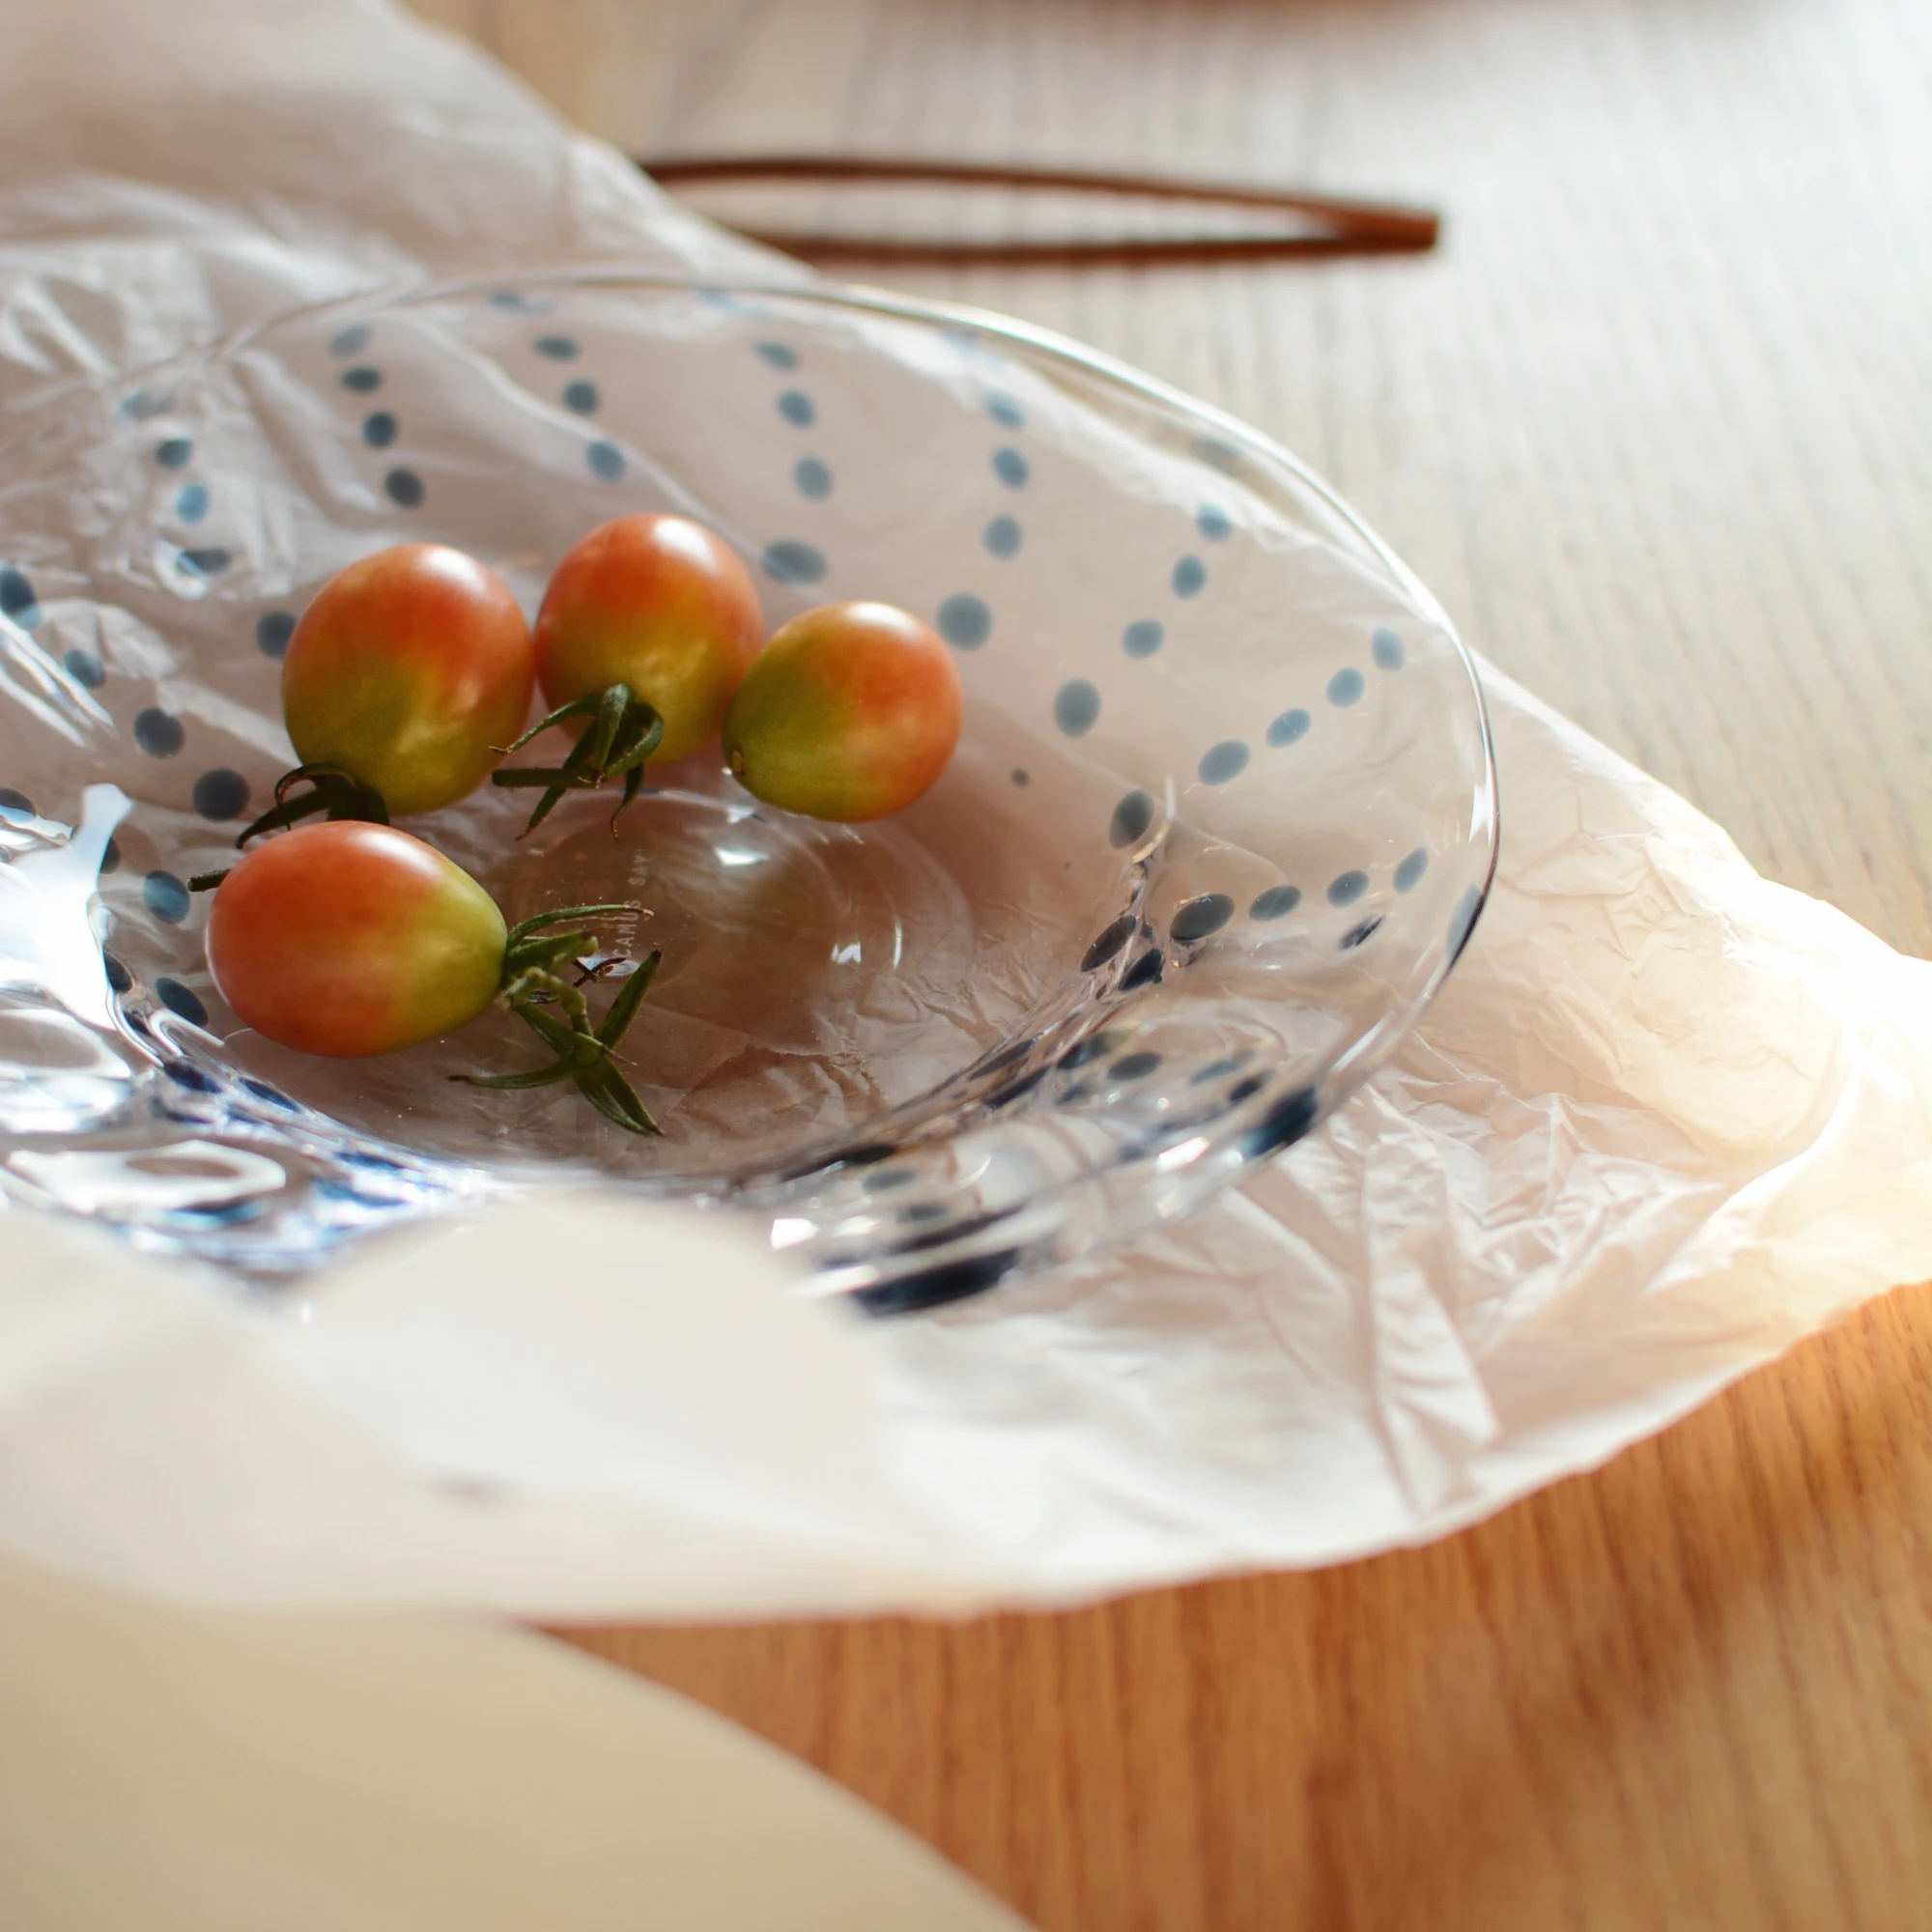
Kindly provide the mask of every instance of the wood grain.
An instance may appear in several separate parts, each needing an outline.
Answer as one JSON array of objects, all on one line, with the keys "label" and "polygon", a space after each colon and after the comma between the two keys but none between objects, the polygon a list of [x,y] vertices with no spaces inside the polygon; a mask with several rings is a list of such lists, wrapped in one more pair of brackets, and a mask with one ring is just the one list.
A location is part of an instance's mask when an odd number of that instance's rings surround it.
[{"label": "wood grain", "polygon": [[[582,124],[634,151],[895,153],[1187,173],[1442,207],[1446,245],[1424,260],[1147,272],[923,271],[898,283],[1004,309],[1093,341],[1263,425],[1329,475],[1420,571],[1477,647],[1714,814],[1765,871],[1835,903],[1907,951],[1932,949],[1932,9],[1911,0],[423,0],[426,12],[481,39]],[[1658,1439],[1437,1547],[1315,1576],[1222,1581],[1057,1617],[582,1634],[589,1648],[694,1692],[818,1763],[928,1836],[1047,1927],[1932,1927],[1932,1289],[1881,1302]],[[908,205],[928,231],[1030,233],[1031,211],[932,198]],[[792,219],[904,217],[858,197],[786,202]]]}]

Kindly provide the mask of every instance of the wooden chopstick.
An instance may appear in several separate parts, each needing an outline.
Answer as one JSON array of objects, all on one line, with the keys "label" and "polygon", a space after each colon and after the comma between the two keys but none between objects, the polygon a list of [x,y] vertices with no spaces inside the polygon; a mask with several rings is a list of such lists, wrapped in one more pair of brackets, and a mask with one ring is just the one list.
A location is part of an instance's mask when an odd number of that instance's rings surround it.
[{"label": "wooden chopstick", "polygon": [[748,238],[810,261],[859,260],[911,265],[1080,266],[1215,263],[1245,260],[1302,259],[1429,251],[1438,242],[1440,218],[1433,210],[1228,184],[1087,170],[1029,168],[909,158],[781,155],[775,156],[639,157],[637,165],[666,186],[704,182],[923,183],[955,186],[997,186],[1202,203],[1296,214],[1315,224],[1314,232],[1090,241],[924,241],[830,232],[739,229]]}]

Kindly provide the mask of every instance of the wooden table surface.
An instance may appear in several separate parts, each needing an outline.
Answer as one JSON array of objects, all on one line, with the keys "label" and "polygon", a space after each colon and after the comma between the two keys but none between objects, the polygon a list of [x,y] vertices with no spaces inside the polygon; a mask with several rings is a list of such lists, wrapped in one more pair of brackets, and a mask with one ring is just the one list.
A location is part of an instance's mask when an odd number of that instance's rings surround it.
[{"label": "wooden table surface", "polygon": [[[584,126],[637,152],[847,150],[1167,170],[1426,201],[1447,213],[1444,249],[1415,261],[1155,271],[896,273],[895,284],[1004,309],[1089,339],[1257,422],[1312,461],[1392,540],[1492,660],[1717,816],[1762,869],[1835,902],[1904,950],[1932,953],[1932,16],[1923,0],[422,0],[431,15],[477,36]],[[1158,1591],[1066,1615],[575,1633],[587,1649],[686,1690],[802,1754],[913,1827],[1045,1928],[1785,1928],[1932,1926],[1932,1288],[1900,1291],[1650,1442],[1435,1547],[1325,1572]],[[927,225],[971,213],[921,202]]]}]

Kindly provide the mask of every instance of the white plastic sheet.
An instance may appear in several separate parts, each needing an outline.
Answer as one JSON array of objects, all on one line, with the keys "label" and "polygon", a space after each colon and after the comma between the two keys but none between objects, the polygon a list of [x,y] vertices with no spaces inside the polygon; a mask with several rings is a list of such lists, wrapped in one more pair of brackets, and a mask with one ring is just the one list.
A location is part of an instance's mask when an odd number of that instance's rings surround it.
[{"label": "white plastic sheet", "polygon": [[[180,1595],[228,1601],[441,1600],[555,1614],[707,1614],[1062,1600],[1231,1568],[1321,1563],[1442,1533],[1657,1429],[1866,1295],[1932,1273],[1932,965],[1902,958],[1832,909],[1759,879],[1716,827],[1498,676],[1490,678],[1506,824],[1500,880],[1470,951],[1421,1029],[1370,1090],[1246,1191],[1164,1236],[930,1318],[870,1326],[787,1295],[774,1263],[724,1231],[612,1203],[521,1204],[384,1243],[275,1307],[249,1303],[219,1279],[141,1260],[107,1236],[20,1212],[0,1228],[0,1537],[43,1559]],[[313,298],[412,277],[608,262],[734,264],[749,253],[664,201],[617,156],[571,134],[487,62],[380,6],[77,0],[53,13],[13,8],[0,105],[0,402],[14,410]],[[563,1214],[601,1264],[570,1284],[520,1274]]]}]

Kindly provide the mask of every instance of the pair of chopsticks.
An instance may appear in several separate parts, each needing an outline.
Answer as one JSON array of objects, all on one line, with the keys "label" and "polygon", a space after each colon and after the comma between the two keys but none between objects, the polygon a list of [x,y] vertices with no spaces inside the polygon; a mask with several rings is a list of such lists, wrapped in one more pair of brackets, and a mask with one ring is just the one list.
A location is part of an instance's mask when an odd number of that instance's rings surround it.
[{"label": "pair of chopsticks", "polygon": [[1298,217],[1303,225],[1295,231],[1159,238],[1042,241],[925,241],[844,233],[744,229],[746,237],[812,263],[860,260],[916,266],[1066,267],[1207,264],[1427,252],[1438,242],[1439,216],[1431,210],[1231,185],[1120,173],[1009,167],[911,159],[796,156],[724,157],[670,156],[639,159],[638,165],[667,188],[702,183],[790,182],[933,185],[955,187],[1005,187],[1233,207]]}]

